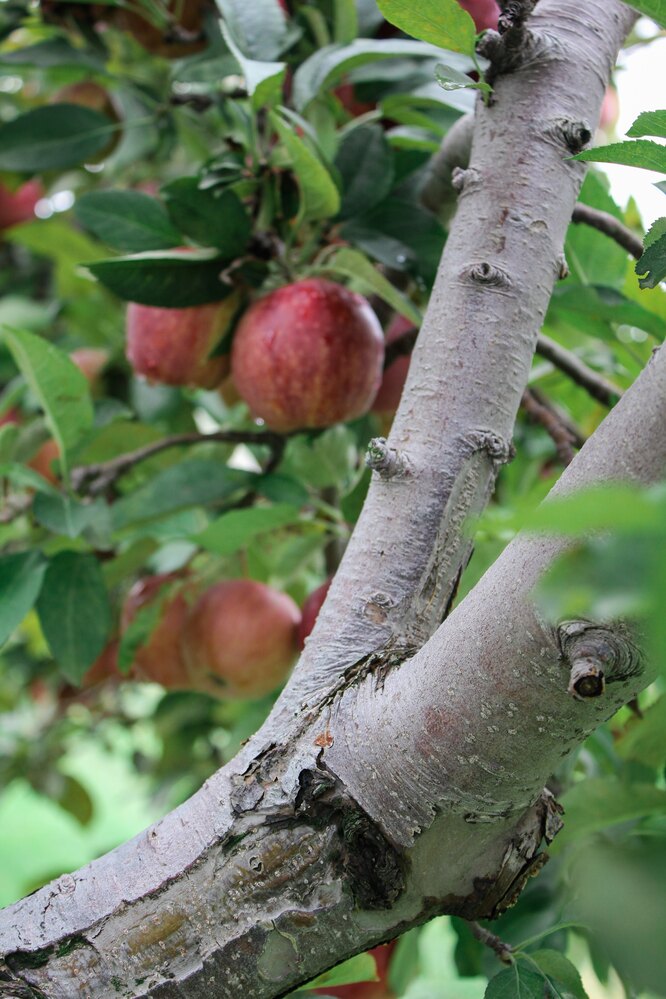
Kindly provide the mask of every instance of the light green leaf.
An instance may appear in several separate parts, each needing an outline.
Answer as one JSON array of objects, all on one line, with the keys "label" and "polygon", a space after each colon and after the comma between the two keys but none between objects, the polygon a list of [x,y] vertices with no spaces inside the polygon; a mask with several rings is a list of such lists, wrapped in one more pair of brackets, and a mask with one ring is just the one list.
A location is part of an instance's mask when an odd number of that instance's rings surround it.
[{"label": "light green leaf", "polygon": [[346,43],[354,40],[358,33],[358,14],[355,0],[334,0],[334,30],[333,32],[335,41],[341,43]]},{"label": "light green leaf", "polygon": [[655,111],[647,111],[640,114],[629,129],[626,134],[632,137],[639,137],[647,135],[655,137],[666,138],[666,110],[657,110]]},{"label": "light green leaf", "polygon": [[117,126],[107,117],[86,107],[70,104],[56,104],[37,108],[27,112],[0,127],[0,170],[25,172],[66,169],[91,159],[105,147]]},{"label": "light green leaf", "polygon": [[93,411],[88,381],[79,369],[64,352],[40,337],[23,331],[5,330],[2,334],[2,339],[11,352],[16,363],[44,409],[47,423],[60,449],[63,472],[68,475],[67,455],[93,426]]},{"label": "light green leaf", "polygon": [[0,557],[0,646],[4,643],[34,605],[42,586],[46,563],[38,551],[11,554]]},{"label": "light green leaf", "polygon": [[634,783],[624,784],[614,777],[602,777],[583,780],[573,786],[560,798],[565,812],[565,825],[549,848],[549,852],[555,853],[586,836],[622,822],[635,820],[651,815],[666,815],[666,791],[649,784]]},{"label": "light green leaf", "polygon": [[269,531],[273,531],[287,525],[297,523],[299,519],[299,509],[291,504],[276,504],[269,507],[256,506],[247,509],[235,510],[225,513],[192,539],[198,545],[219,555],[229,555],[243,548],[256,536]]},{"label": "light green leaf", "polygon": [[656,21],[664,27],[666,27],[666,0],[632,0],[629,6]]},{"label": "light green leaf", "polygon": [[301,203],[299,211],[299,221],[317,220],[333,217],[340,209],[340,194],[329,172],[318,158],[278,114],[270,111],[270,119],[289,155],[301,192]]},{"label": "light green leaf", "polygon": [[375,959],[371,954],[366,952],[355,956],[319,976],[314,980],[297,991],[334,987],[361,982],[367,982],[378,981],[377,969]]},{"label": "light green leaf", "polygon": [[112,619],[108,596],[99,564],[93,555],[64,550],[52,559],[46,572],[37,605],[41,627],[53,655],[67,679],[77,684],[87,669],[102,651],[110,632]]},{"label": "light green leaf", "polygon": [[335,248],[316,269],[317,272],[332,273],[353,279],[363,290],[365,294],[376,294],[394,308],[396,312],[408,318],[419,327],[423,319],[417,307],[404,295],[396,289],[360,251],[347,247]]},{"label": "light green leaf", "polygon": [[587,161],[616,163],[666,173],[666,147],[648,139],[637,139],[630,142],[613,143],[608,145],[586,150],[576,155],[573,159]]},{"label": "light green leaf", "polygon": [[164,208],[156,199],[139,191],[122,191],[96,191],[85,194],[76,202],[75,215],[81,224],[109,246],[130,253],[169,248],[182,244],[182,237],[171,223]]},{"label": "light green leaf", "polygon": [[387,20],[411,36],[443,48],[472,55],[474,51],[476,31],[473,20],[456,0],[422,0],[417,4],[407,0],[378,0],[379,8]]}]

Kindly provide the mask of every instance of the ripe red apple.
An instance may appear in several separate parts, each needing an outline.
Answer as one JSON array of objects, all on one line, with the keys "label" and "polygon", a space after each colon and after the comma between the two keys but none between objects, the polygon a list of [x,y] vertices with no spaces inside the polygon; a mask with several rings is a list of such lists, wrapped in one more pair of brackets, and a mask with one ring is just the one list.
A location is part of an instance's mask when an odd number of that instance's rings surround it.
[{"label": "ripe red apple", "polygon": [[198,689],[207,689],[227,697],[259,697],[272,691],[285,680],[296,655],[296,634],[301,614],[291,597],[259,582],[240,579],[217,583],[201,595],[188,616],[182,647],[192,685]]},{"label": "ripe red apple", "polygon": [[[399,404],[402,392],[410,365],[410,354],[399,355],[384,371],[382,381],[378,392],[373,402],[372,409],[382,420],[390,422]],[[414,324],[404,316],[396,315],[388,327],[386,333],[386,345],[393,344],[407,334],[413,332]]]},{"label": "ripe red apple", "polygon": [[[159,621],[146,642],[137,649],[132,669],[132,675],[139,679],[156,682],[167,688],[186,688],[190,686],[181,649],[181,640],[188,612],[187,596],[192,592],[186,581],[166,598],[162,607]],[[179,572],[149,576],[138,581],[129,591],[122,610],[121,619],[121,631],[125,632],[139,610],[157,600],[164,587],[184,579]]]},{"label": "ripe red apple", "polygon": [[325,427],[363,415],[370,408],[381,379],[384,350],[383,333],[375,315],[364,297],[322,278],[310,278],[282,287],[254,303],[241,318],[232,346],[232,372],[237,389],[255,415],[277,431]]},{"label": "ripe red apple", "polygon": [[499,7],[495,0],[459,0],[460,5],[470,14],[474,21],[477,33],[489,29],[497,30],[499,13],[500,13]]},{"label": "ripe red apple", "polygon": [[222,302],[180,309],[154,307],[130,303],[127,310],[126,327],[126,355],[137,374],[142,375],[152,382],[160,382],[170,385],[191,385],[212,389],[227,376],[230,364],[228,355],[210,357],[212,352],[229,325],[238,301],[237,296],[232,295]]},{"label": "ripe red apple", "polygon": [[329,987],[314,990],[316,994],[324,995],[341,999],[393,999],[394,993],[389,990],[388,983],[388,968],[392,952],[396,943],[393,941],[388,944],[378,946],[369,951],[375,959],[379,981],[373,982],[357,983],[343,986]]},{"label": "ripe red apple", "polygon": [[47,481],[53,485],[59,484],[59,476],[53,468],[53,464],[60,456],[59,447],[54,439],[49,439],[42,444],[28,463],[29,467],[44,477]]},{"label": "ripe red apple", "polygon": [[319,613],[324,602],[332,581],[332,577],[327,580],[310,594],[305,601],[301,610],[301,621],[298,628],[297,637],[297,641],[299,649],[303,650],[306,639],[312,631]]},{"label": "ripe red apple", "polygon": [[[103,115],[109,119],[111,124],[116,125],[120,124],[120,117],[111,95],[103,86],[91,80],[83,80],[63,86],[54,93],[49,103],[66,103],[78,105]],[[118,144],[120,140],[120,129],[116,129],[109,133],[109,142],[89,161],[95,163],[100,162],[108,157]]]},{"label": "ripe red apple", "polygon": [[36,204],[44,195],[44,190],[39,180],[29,180],[15,191],[9,190],[4,184],[0,183],[0,232],[16,225],[33,219]]},{"label": "ripe red apple", "polygon": [[206,6],[206,0],[169,0],[166,6],[168,12],[174,16],[174,26],[159,27],[133,10],[116,8],[113,13],[113,23],[133,36],[138,43],[150,53],[169,59],[181,58],[200,51],[206,46],[207,41],[203,34],[203,17]]}]

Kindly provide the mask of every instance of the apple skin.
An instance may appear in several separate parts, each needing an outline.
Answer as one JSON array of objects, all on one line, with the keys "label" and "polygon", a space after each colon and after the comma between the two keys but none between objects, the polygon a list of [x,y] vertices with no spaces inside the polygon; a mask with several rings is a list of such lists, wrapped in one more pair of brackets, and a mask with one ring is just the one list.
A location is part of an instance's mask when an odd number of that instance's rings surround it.
[{"label": "apple skin", "polygon": [[102,348],[80,348],[70,353],[70,358],[79,368],[86,378],[91,388],[94,389],[98,387],[100,376],[102,372],[109,360],[109,352]]},{"label": "apple skin", "polygon": [[300,650],[304,648],[306,638],[309,636],[313,629],[320,611],[332,582],[332,576],[309,595],[305,601],[301,610],[301,621],[298,628],[297,635],[297,643]]},{"label": "apple skin", "polygon": [[[166,600],[162,607],[160,620],[149,637],[148,641],[137,649],[131,671],[133,678],[159,683],[168,689],[182,689],[190,686],[181,647],[181,640],[189,608],[187,597],[192,591],[186,582]],[[121,632],[125,632],[139,610],[155,600],[163,587],[184,578],[182,573],[165,573],[146,577],[136,582],[127,595],[121,614]]]},{"label": "apple skin", "polygon": [[59,482],[59,476],[52,467],[52,463],[60,457],[59,447],[54,439],[49,439],[42,444],[28,463],[28,467],[37,472],[52,485],[57,485]]},{"label": "apple skin", "polygon": [[[406,354],[398,357],[385,369],[379,390],[373,402],[372,411],[384,419],[390,419],[397,409],[410,366],[410,355]],[[387,346],[397,341],[406,334],[414,331],[414,324],[404,316],[398,315],[393,318],[386,331],[386,342]]]},{"label": "apple skin", "polygon": [[13,192],[0,182],[0,232],[14,226],[34,219],[34,210],[37,203],[44,195],[44,190],[39,180],[30,180]]},{"label": "apple skin", "polygon": [[395,944],[394,940],[390,943],[373,948],[369,952],[375,959],[379,981],[373,982],[357,983],[343,986],[329,987],[314,990],[316,994],[329,996],[335,999],[393,999],[394,993],[389,990],[387,981],[388,973],[388,967]]},{"label": "apple skin", "polygon": [[128,32],[147,52],[169,59],[176,59],[199,52],[207,46],[207,38],[199,37],[203,28],[203,17],[206,6],[206,0],[169,0],[166,6],[170,13],[177,13],[177,26],[185,34],[191,36],[191,40],[177,38],[175,31],[172,38],[168,29],[157,26],[134,11],[115,8],[113,14],[113,23],[120,29]]},{"label": "apple skin", "polygon": [[319,278],[310,278],[280,288],[254,303],[241,318],[232,346],[232,374],[238,391],[255,415],[276,431],[326,427],[361,416],[369,410],[381,381],[384,350],[383,334],[377,317],[363,297],[335,283]]},{"label": "apple skin", "polygon": [[297,606],[289,596],[259,582],[243,579],[217,583],[202,594],[190,612],[183,637],[182,647],[192,686],[229,698],[257,698],[271,692],[286,679],[296,655],[296,634],[301,615]]},{"label": "apple skin", "polygon": [[617,123],[619,115],[619,101],[617,91],[614,87],[609,85],[605,92],[601,107],[600,114],[599,128],[605,131],[612,131]]},{"label": "apple skin", "polygon": [[85,690],[92,688],[103,682],[112,678],[119,680],[121,676],[117,667],[119,641],[115,639],[107,643],[100,654],[81,679],[79,687]]},{"label": "apple skin", "polygon": [[228,355],[209,357],[228,325],[235,307],[229,301],[233,296],[223,302],[180,309],[162,308],[130,303],[127,310],[126,325],[126,356],[136,373],[145,377],[151,382],[160,382],[171,386],[188,385],[212,389],[229,374],[230,361]]},{"label": "apple skin", "polygon": [[495,0],[459,0],[460,5],[470,14],[474,21],[477,33],[490,29],[497,30],[499,13],[500,13],[499,7]]},{"label": "apple skin", "polygon": [[[54,93],[49,103],[68,103],[83,107],[103,115],[109,119],[112,124],[116,125],[120,124],[120,117],[109,92],[102,85],[90,80],[84,80],[65,85]],[[97,164],[107,158],[117,146],[120,140],[120,129],[116,129],[110,135],[108,143],[89,161]]]}]

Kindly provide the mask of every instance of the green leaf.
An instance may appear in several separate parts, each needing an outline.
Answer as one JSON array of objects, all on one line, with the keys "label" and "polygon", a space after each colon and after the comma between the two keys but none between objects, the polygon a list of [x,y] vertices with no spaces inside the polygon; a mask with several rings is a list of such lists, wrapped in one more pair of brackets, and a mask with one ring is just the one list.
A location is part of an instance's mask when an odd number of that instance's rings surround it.
[{"label": "green leaf", "polygon": [[270,119],[289,155],[292,167],[299,185],[301,197],[298,221],[318,220],[332,217],[338,213],[340,206],[340,198],[338,190],[329,172],[318,158],[278,114],[270,111]]},{"label": "green leaf", "polygon": [[52,494],[41,491],[35,498],[32,509],[35,519],[54,533],[64,535],[71,538],[77,537],[99,518],[100,514],[106,512],[106,506],[103,502],[85,503],[76,500],[70,496],[59,493]]},{"label": "green leaf", "polygon": [[358,18],[358,14],[355,0],[334,0],[334,38],[336,42],[346,43],[354,40],[359,31]]},{"label": "green leaf", "polygon": [[314,980],[297,991],[302,991],[317,988],[334,987],[362,982],[379,981],[375,959],[371,954],[366,952],[355,956],[319,976]]},{"label": "green leaf", "polygon": [[341,219],[351,218],[363,211],[367,211],[379,203],[389,194],[394,180],[394,158],[392,149],[386,139],[384,131],[379,124],[357,126],[344,135],[335,160],[335,165],[341,177],[343,188],[342,200],[339,215]]},{"label": "green leaf", "polygon": [[75,215],[79,222],[107,245],[119,250],[133,253],[174,247],[182,244],[182,237],[170,222],[165,210],[156,199],[138,191],[96,191],[85,194],[76,202]]},{"label": "green leaf", "polygon": [[[322,48],[300,65],[294,74],[292,97],[296,110],[303,110],[322,90],[331,86],[356,67],[390,59],[442,59],[442,52],[440,48],[421,42],[404,39],[391,39],[381,40],[360,38],[347,45],[332,45]],[[462,71],[473,68],[471,60],[450,52],[446,61]]]},{"label": "green leaf", "polygon": [[615,143],[583,151],[572,158],[584,161],[607,162],[631,166],[666,173],[666,147],[648,139],[638,139],[634,141]]},{"label": "green leaf", "polygon": [[214,249],[197,249],[187,253],[172,251],[159,254],[153,252],[120,257],[88,264],[88,269],[103,284],[122,299],[146,305],[170,308],[183,308],[224,300],[232,291],[231,286],[220,281],[220,275],[227,261]]},{"label": "green leaf", "polygon": [[[627,253],[623,248],[603,234],[589,226],[572,223],[568,228],[565,246],[565,256],[573,276],[581,284],[602,285],[621,289],[625,282],[627,271]],[[602,178],[598,173],[591,171],[586,177],[578,199],[591,207],[608,212],[616,218],[622,220],[622,214],[609,194]]]},{"label": "green leaf", "polygon": [[666,695],[662,695],[655,703],[650,705],[643,713],[643,717],[634,719],[624,728],[615,745],[618,754],[624,759],[637,761],[656,769],[662,768],[666,760],[666,741],[663,736],[666,731]]},{"label": "green leaf", "polygon": [[547,985],[542,975],[517,962],[509,968],[502,971],[489,981],[485,994],[484,999],[552,999],[553,994],[550,990],[546,991]]},{"label": "green leaf", "polygon": [[273,106],[280,101],[282,94],[282,88],[286,71],[286,63],[282,62],[253,60],[247,57],[238,47],[235,43],[224,22],[222,28],[222,34],[229,48],[238,62],[241,72],[245,79],[246,88],[252,99],[252,104],[255,109]]},{"label": "green leaf", "polygon": [[184,177],[167,184],[162,190],[169,214],[181,231],[204,246],[215,246],[226,260],[230,260],[241,256],[247,244],[252,227],[248,214],[238,197],[230,190],[211,189],[201,190],[197,178]]},{"label": "green leaf", "polygon": [[664,27],[666,27],[666,0],[632,0],[630,6],[634,9],[651,18],[656,21]]},{"label": "green leaf", "polygon": [[269,473],[259,477],[254,488],[257,493],[275,503],[285,503],[293,506],[300,507],[307,503],[309,498],[309,493],[302,483],[298,479],[279,473]]},{"label": "green leaf", "polygon": [[88,382],[82,373],[66,354],[39,336],[21,331],[5,330],[2,337],[23,375],[44,409],[48,426],[60,448],[63,471],[66,476],[68,471],[67,454],[83,438],[93,425],[93,410]]},{"label": "green leaf", "polygon": [[400,314],[406,317],[420,327],[422,320],[421,313],[408,298],[394,287],[368,259],[360,251],[347,247],[335,248],[315,270],[328,273],[332,272],[338,275],[354,279],[356,285],[360,286],[365,294],[376,294],[389,304]]},{"label": "green leaf", "polygon": [[666,816],[666,791],[649,784],[634,783],[624,784],[614,777],[602,777],[583,780],[573,786],[560,798],[565,812],[565,825],[548,851],[555,853],[574,842],[610,826],[652,815]]},{"label": "green leaf", "polygon": [[15,462],[5,462],[0,465],[0,478],[5,478],[22,488],[27,488],[53,495],[59,495],[58,491],[39,473],[21,463]]},{"label": "green leaf", "polygon": [[60,807],[70,814],[83,826],[87,826],[93,817],[94,809],[92,799],[83,785],[76,778],[65,774],[62,778],[62,783],[54,799]]},{"label": "green leaf", "polygon": [[155,476],[145,485],[115,503],[112,508],[112,518],[115,529],[123,528],[128,525],[156,519],[190,507],[225,501],[235,494],[250,486],[253,476],[249,473],[227,468],[218,460],[198,459],[194,458],[171,466]]},{"label": "green leaf", "polygon": [[492,91],[492,87],[482,79],[474,81],[466,74],[457,70],[453,67],[440,63],[435,67],[435,75],[437,82],[442,89],[446,91],[451,91],[463,89],[477,89],[487,93]]},{"label": "green leaf", "polygon": [[560,952],[552,949],[542,949],[529,954],[529,959],[534,962],[549,980],[555,981],[566,989],[566,994],[578,999],[588,999],[587,995],[577,968]]},{"label": "green leaf", "polygon": [[16,50],[0,54],[0,65],[37,67],[44,69],[55,67],[83,67],[93,70],[97,73],[104,73],[104,62],[89,49],[73,47],[64,37],[55,37],[39,43]]},{"label": "green leaf", "polygon": [[[648,245],[646,236],[646,249],[635,265],[635,270],[639,278],[640,288],[654,288],[662,281],[666,279],[666,232]],[[654,230],[659,223],[666,223],[666,219],[660,219],[653,228]]]},{"label": "green leaf", "polygon": [[409,35],[442,48],[473,55],[474,51],[476,31],[472,18],[459,4],[456,0],[422,0],[417,4],[407,0],[378,0],[379,8],[387,20]]},{"label": "green leaf", "polygon": [[249,59],[261,62],[269,62],[276,59],[283,49],[287,40],[288,22],[278,0],[218,0],[218,5],[224,17],[224,23],[236,47]]},{"label": "green leaf", "polygon": [[256,536],[300,521],[298,508],[289,504],[276,504],[269,507],[256,506],[248,509],[234,510],[224,514],[212,523],[202,532],[192,538],[196,544],[219,555],[230,555],[243,548]]},{"label": "green leaf", "polygon": [[[658,110],[656,111],[647,111],[640,114],[629,129],[626,134],[632,137],[638,137],[647,135],[657,137],[666,138],[666,110]],[[663,6],[666,10],[666,1]]]},{"label": "green leaf", "polygon": [[93,555],[64,550],[52,559],[47,569],[37,605],[41,627],[53,655],[67,679],[76,684],[101,652],[109,635],[112,619],[109,601],[100,566]]},{"label": "green leaf", "polygon": [[92,159],[108,144],[110,135],[118,128],[108,117],[84,107],[71,104],[56,104],[48,106],[43,106],[27,112],[0,127],[0,170],[25,172],[66,169]]},{"label": "green leaf", "polygon": [[38,551],[11,554],[0,557],[0,645],[4,644],[34,605],[39,595],[43,582],[46,564]]}]

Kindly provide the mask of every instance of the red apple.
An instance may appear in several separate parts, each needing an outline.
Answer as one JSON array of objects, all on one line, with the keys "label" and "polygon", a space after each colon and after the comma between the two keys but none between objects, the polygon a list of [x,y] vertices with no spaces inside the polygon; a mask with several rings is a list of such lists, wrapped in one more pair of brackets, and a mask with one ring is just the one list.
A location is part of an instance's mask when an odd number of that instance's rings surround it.
[{"label": "red apple", "polygon": [[492,29],[497,30],[498,20],[500,10],[498,4],[493,0],[459,0],[460,5],[470,14],[474,21],[477,33],[479,33],[487,29]]},{"label": "red apple", "polygon": [[375,959],[379,981],[373,982],[357,983],[343,986],[327,987],[315,990],[316,994],[324,995],[341,999],[393,999],[394,993],[389,990],[388,983],[388,968],[392,952],[395,946],[395,941],[385,945],[381,945],[368,951]]},{"label": "red apple", "polygon": [[[82,80],[64,86],[55,92],[48,103],[65,103],[78,105],[103,115],[109,119],[111,125],[119,125],[120,117],[111,95],[103,86],[91,80]],[[116,147],[120,139],[120,128],[109,131],[109,139],[105,146],[88,161],[92,163],[98,163],[107,158]]]},{"label": "red apple", "polygon": [[296,655],[296,634],[301,612],[291,598],[260,582],[240,579],[221,582],[208,589],[201,595],[189,614],[183,638],[183,651],[192,685],[198,689],[206,689],[227,697],[259,697],[272,691],[285,680]]},{"label": "red apple", "polygon": [[324,602],[332,581],[332,576],[309,595],[303,605],[301,612],[301,621],[298,628],[297,637],[298,646],[301,651],[304,647],[306,639],[312,631],[319,613]]},{"label": "red apple", "polygon": [[333,90],[334,94],[340,102],[345,110],[353,117],[358,117],[375,109],[377,105],[373,102],[361,101],[356,96],[354,85],[350,83],[342,83]]},{"label": "red apple", "polygon": [[[380,387],[372,405],[372,411],[382,418],[390,420],[398,407],[410,364],[410,354],[405,354],[398,357],[385,369]],[[414,324],[404,316],[396,315],[388,327],[386,333],[386,344],[389,345],[399,340],[408,333],[414,332]]]},{"label": "red apple", "polygon": [[16,225],[33,219],[36,204],[44,195],[43,187],[38,180],[30,180],[13,192],[0,183],[0,231],[8,229]]},{"label": "red apple", "polygon": [[229,372],[229,355],[210,357],[211,353],[228,327],[238,302],[237,296],[232,295],[222,302],[180,309],[154,307],[130,303],[127,310],[126,329],[127,336],[126,355],[137,374],[142,375],[152,382],[160,382],[170,385],[189,385],[212,388],[221,382]]},{"label": "red apple", "polygon": [[0,426],[11,424],[19,424],[21,421],[21,416],[20,412],[17,408],[12,406],[7,409],[4,413],[0,414]]},{"label": "red apple", "polygon": [[70,353],[70,358],[80,369],[88,381],[91,388],[96,388],[98,384],[100,375],[109,360],[109,352],[102,348],[80,348]]},{"label": "red apple", "polygon": [[206,6],[206,0],[169,0],[165,7],[173,17],[173,25],[160,27],[147,20],[134,10],[117,8],[113,12],[113,23],[133,36],[136,41],[150,53],[169,59],[183,57],[201,51],[208,43],[203,33],[203,17]]},{"label": "red apple", "polygon": [[115,639],[108,643],[94,662],[86,672],[79,683],[79,687],[83,689],[89,689],[111,678],[121,679],[117,666],[117,660],[119,641]]},{"label": "red apple", "polygon": [[617,123],[619,115],[619,103],[617,91],[613,86],[609,85],[605,92],[601,107],[600,114],[599,128],[606,131],[611,131]]},{"label": "red apple", "polygon": [[39,473],[44,478],[53,485],[59,484],[59,476],[53,468],[53,462],[60,458],[60,454],[59,447],[54,439],[49,439],[42,444],[28,463],[28,467]]},{"label": "red apple", "polygon": [[[164,599],[159,621],[146,642],[137,649],[132,669],[132,675],[139,679],[156,682],[167,688],[186,688],[190,686],[181,649],[181,639],[188,612],[187,597],[191,591],[189,585],[185,583]],[[149,576],[137,582],[128,593],[121,615],[121,630],[125,632],[139,610],[155,601],[164,587],[176,583],[183,578],[183,573],[170,573]]]},{"label": "red apple", "polygon": [[238,326],[232,347],[232,372],[237,389],[255,415],[277,431],[327,427],[362,415],[368,411],[376,394],[381,378],[384,350],[383,333],[375,314],[363,297],[339,285],[320,278],[311,278],[280,288],[254,303],[243,316]]}]

